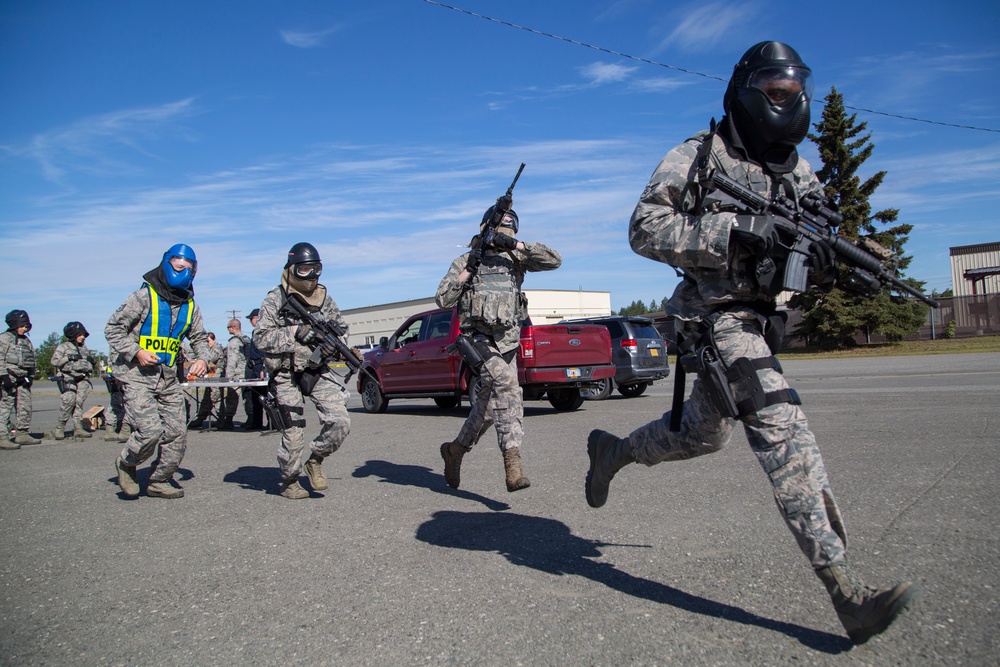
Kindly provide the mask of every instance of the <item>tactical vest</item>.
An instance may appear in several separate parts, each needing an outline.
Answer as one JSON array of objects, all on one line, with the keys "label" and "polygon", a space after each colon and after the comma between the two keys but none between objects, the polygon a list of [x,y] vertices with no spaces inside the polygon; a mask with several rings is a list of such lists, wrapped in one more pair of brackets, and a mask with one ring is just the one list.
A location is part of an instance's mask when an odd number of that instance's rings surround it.
[{"label": "tactical vest", "polygon": [[513,260],[503,255],[492,254],[484,257],[476,274],[468,283],[469,287],[461,294],[458,308],[474,323],[490,329],[518,326],[524,316],[520,288],[516,280]]},{"label": "tactical vest", "polygon": [[157,355],[166,366],[175,365],[177,353],[181,350],[181,341],[190,328],[194,305],[193,300],[189,299],[180,306],[176,322],[171,326],[171,308],[168,302],[160,298],[152,286],[147,284],[150,301],[150,310],[145,319],[140,330],[139,347]]}]

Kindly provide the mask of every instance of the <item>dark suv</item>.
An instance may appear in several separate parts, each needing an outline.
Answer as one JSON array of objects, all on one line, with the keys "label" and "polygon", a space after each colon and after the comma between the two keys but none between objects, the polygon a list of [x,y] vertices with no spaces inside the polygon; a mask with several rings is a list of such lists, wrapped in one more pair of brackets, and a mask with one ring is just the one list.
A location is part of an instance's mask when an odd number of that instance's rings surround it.
[{"label": "dark suv", "polygon": [[640,396],[651,382],[669,376],[669,362],[665,340],[655,328],[651,319],[643,317],[613,315],[601,317],[567,320],[563,322],[599,324],[608,328],[612,341],[612,359],[617,369],[613,383],[605,381],[604,385],[590,392],[586,398],[599,400],[607,397],[616,385],[620,394],[628,398]]}]

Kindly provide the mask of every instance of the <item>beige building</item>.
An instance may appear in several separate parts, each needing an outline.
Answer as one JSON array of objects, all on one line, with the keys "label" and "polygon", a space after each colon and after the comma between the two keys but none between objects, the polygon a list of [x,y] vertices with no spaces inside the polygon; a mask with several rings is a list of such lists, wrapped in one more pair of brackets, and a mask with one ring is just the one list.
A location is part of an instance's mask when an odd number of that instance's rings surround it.
[{"label": "beige building", "polygon": [[[528,313],[533,323],[542,324],[557,322],[564,319],[611,315],[610,291],[535,290],[527,289],[523,291],[528,299]],[[341,312],[350,327],[350,345],[355,346],[377,345],[381,337],[389,337],[409,316],[437,308],[434,297],[425,298],[345,310]]]},{"label": "beige building", "polygon": [[956,297],[1000,293],[1000,242],[951,247],[950,253],[953,293]]}]

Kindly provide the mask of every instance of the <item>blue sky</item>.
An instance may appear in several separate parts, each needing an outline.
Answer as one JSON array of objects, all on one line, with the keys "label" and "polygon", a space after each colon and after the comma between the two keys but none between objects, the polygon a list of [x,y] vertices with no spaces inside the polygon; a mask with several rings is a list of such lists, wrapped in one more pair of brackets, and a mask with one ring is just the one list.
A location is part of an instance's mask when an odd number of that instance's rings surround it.
[{"label": "blue sky", "polygon": [[[844,1],[833,11],[828,3],[666,2],[659,0],[453,0],[449,4],[527,27],[706,75],[698,76],[519,30],[417,0],[265,2],[259,0],[88,2],[4,0],[0,13],[0,311],[24,307],[32,316],[35,345],[72,319],[85,322],[94,348],[105,352],[102,330],[109,315],[174,242],[193,245],[200,261],[195,290],[208,327],[223,337],[229,310],[247,314],[277,282],[287,248],[301,240],[317,245],[325,262],[323,280],[342,309],[430,296],[489,205],[505,190],[521,161],[527,164],[514,195],[524,240],[544,242],[563,253],[562,269],[529,277],[526,288],[610,290],[613,308],[670,295],[676,283],[673,269],[632,254],[627,241],[627,220],[652,170],[669,149],[720,116],[725,81],[741,53],[758,41],[773,39],[793,44],[814,71],[818,99],[836,86],[848,106],[995,131],[982,132],[859,112],[876,147],[861,176],[888,171],[873,205],[900,208],[900,221],[915,225],[906,250],[915,257],[907,273],[939,291],[951,286],[948,247],[1000,240],[1000,7],[996,2]],[[816,148],[808,141],[799,152],[818,168]]]}]

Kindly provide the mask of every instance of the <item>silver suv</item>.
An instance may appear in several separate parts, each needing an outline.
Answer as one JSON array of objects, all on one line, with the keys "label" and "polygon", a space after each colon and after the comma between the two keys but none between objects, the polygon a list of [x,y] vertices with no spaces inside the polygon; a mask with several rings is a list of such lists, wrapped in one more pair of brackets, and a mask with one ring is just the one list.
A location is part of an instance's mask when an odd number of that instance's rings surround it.
[{"label": "silver suv", "polygon": [[608,328],[612,341],[612,359],[616,367],[616,373],[613,382],[608,381],[602,386],[591,391],[586,397],[592,400],[600,400],[608,397],[616,385],[620,395],[630,398],[641,395],[653,381],[665,378],[669,375],[669,362],[666,343],[661,335],[655,328],[651,319],[643,317],[613,315],[609,316],[568,320],[563,322],[600,324]]}]

